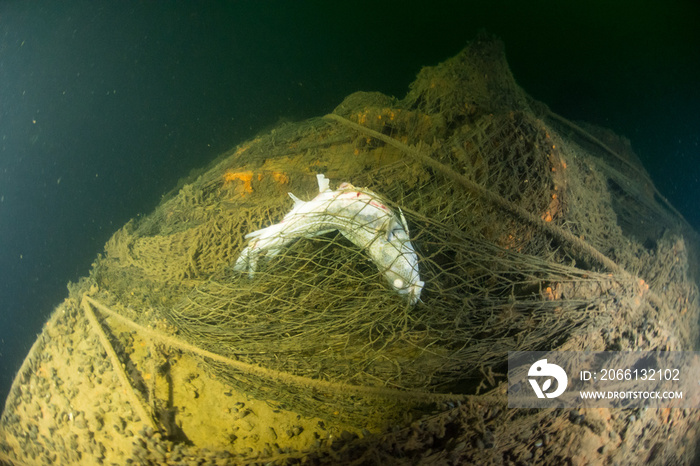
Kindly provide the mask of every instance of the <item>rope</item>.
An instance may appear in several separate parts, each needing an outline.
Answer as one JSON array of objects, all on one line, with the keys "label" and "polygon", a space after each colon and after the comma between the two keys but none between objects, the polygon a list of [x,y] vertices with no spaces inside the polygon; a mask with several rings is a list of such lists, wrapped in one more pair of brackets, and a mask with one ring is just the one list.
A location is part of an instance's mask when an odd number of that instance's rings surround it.
[{"label": "rope", "polygon": [[437,394],[415,390],[399,390],[383,387],[370,387],[346,384],[308,378],[269,369],[235,360],[197,347],[175,338],[141,326],[88,296],[84,296],[84,302],[88,302],[101,311],[140,333],[143,336],[171,347],[177,348],[200,356],[220,362],[230,367],[240,371],[276,381],[324,391],[330,391],[343,394],[354,394],[373,397],[410,399],[428,402],[447,401],[465,401],[471,398],[483,401],[483,397],[473,397],[468,395],[450,394]]},{"label": "rope", "polygon": [[130,383],[120,361],[91,308],[90,304],[96,305],[94,301],[84,295],[81,305],[85,312],[86,316],[92,327],[98,336],[101,343],[111,361],[113,367],[122,385],[124,386],[126,394],[135,410],[143,422],[153,428],[153,430],[158,430],[157,426],[139,398]]},{"label": "rope", "polygon": [[509,202],[498,194],[483,187],[422,152],[419,147],[412,148],[390,137],[346,119],[336,114],[329,114],[324,117],[346,125],[368,135],[381,140],[395,147],[421,162],[464,186],[472,193],[516,216],[522,220],[548,233],[553,237],[580,250],[610,271],[619,274],[625,278],[632,276],[613,261],[596,249],[571,233],[546,222],[537,216],[524,209]]},{"label": "rope", "polygon": [[[579,250],[586,256],[624,279],[633,279],[639,282],[639,278],[630,273],[592,246],[571,233],[543,220],[530,212],[509,202],[498,194],[483,187],[422,152],[420,144],[416,147],[410,147],[388,136],[356,123],[336,114],[327,114],[324,118],[330,119],[370,136],[380,140],[398,149],[422,163],[441,173],[445,176],[462,185],[470,192],[508,212],[539,229],[544,231],[559,241],[569,245],[573,251]],[[663,300],[654,292],[650,289],[647,295],[649,300],[660,309],[667,310]]]},{"label": "rope", "polygon": [[664,206],[670,210],[688,226],[690,226],[683,216],[658,190],[651,180],[646,172],[622,157],[600,140],[579,126],[567,119],[549,110],[548,109],[547,116],[567,126],[584,137],[596,144],[616,159],[624,164],[630,169],[636,172],[638,176],[642,177],[648,182],[650,187],[654,190],[654,194],[664,203]]}]

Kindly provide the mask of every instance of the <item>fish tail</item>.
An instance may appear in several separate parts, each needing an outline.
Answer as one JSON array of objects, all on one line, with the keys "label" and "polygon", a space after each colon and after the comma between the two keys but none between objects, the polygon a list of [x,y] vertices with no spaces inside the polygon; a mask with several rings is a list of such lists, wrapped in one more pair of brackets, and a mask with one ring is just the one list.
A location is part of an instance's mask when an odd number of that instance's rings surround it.
[{"label": "fish tail", "polygon": [[248,271],[248,275],[251,280],[257,267],[257,253],[250,248],[252,247],[246,247],[241,253],[235,263],[233,267],[234,271],[243,272]]}]

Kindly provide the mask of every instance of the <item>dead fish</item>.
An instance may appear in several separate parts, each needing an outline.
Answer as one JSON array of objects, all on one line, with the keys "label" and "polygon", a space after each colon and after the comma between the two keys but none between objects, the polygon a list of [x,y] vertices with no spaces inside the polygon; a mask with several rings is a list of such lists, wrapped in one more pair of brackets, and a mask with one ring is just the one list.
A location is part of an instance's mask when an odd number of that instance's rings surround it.
[{"label": "dead fish", "polygon": [[257,267],[258,256],[264,251],[267,257],[275,257],[286,245],[299,238],[308,238],[328,233],[336,230],[355,245],[366,251],[374,263],[384,275],[390,285],[412,305],[418,301],[424,284],[420,279],[417,255],[409,239],[408,226],[400,208],[398,216],[373,192],[356,188],[349,183],[342,183],[337,190],[330,190],[328,179],[322,174],[317,174],[319,193],[312,201],[306,202],[289,193],[294,202],[293,209],[278,223],[248,234],[244,237],[250,240],[248,245],[241,253],[234,266],[234,271],[248,271],[251,278]]}]

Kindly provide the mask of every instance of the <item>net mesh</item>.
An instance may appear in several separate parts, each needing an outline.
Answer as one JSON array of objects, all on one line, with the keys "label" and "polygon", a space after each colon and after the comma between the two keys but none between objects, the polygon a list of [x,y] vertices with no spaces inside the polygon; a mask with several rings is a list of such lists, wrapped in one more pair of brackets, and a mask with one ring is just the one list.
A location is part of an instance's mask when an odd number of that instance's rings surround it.
[{"label": "net mesh", "polygon": [[[587,156],[583,146],[560,135],[530,108],[527,97],[513,84],[504,62],[495,52],[475,55],[467,52],[433,69],[424,70],[403,102],[364,92],[350,96],[331,117],[284,126],[238,148],[162,204],[154,214],[120,231],[108,244],[97,271],[101,284],[126,305],[138,294],[186,341],[237,360],[300,376],[359,385],[421,390],[427,393],[472,392],[484,386],[483,371],[502,372],[507,351],[555,349],[581,328],[608,320],[609,288],[635,289],[654,261],[651,253],[621,228],[643,211],[661,216],[670,229],[683,225],[645,192],[634,189],[626,194],[630,200],[613,202],[614,187],[629,186],[619,166],[624,160]],[[316,173],[324,173],[333,186],[347,181],[375,192],[406,216],[425,286],[419,306],[411,307],[389,288],[367,254],[336,233],[298,240],[261,265],[252,278],[231,269],[246,242],[243,235],[278,222],[291,208],[288,190],[308,201],[316,194]],[[238,386],[261,395],[263,383],[216,364],[212,369]],[[296,406],[309,404],[298,389],[274,391]],[[581,250],[580,243],[616,264],[614,277],[598,259]],[[498,79],[477,79],[479,65],[487,62]]]}]

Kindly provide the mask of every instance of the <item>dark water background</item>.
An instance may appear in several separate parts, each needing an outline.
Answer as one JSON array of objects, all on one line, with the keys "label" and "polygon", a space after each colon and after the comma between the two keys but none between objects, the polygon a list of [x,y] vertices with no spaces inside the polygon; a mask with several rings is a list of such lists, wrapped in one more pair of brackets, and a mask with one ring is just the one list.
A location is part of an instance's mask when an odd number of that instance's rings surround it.
[{"label": "dark water background", "polygon": [[51,311],[67,296],[66,284],[88,274],[90,265],[112,233],[132,217],[148,213],[188,170],[203,166],[220,153],[282,119],[297,120],[328,113],[347,95],[358,90],[378,91],[402,98],[421,66],[434,65],[455,54],[483,28],[503,39],[515,79],[525,90],[567,118],[600,124],[628,137],[659,188],[696,228],[700,227],[700,27],[700,3],[695,0],[659,2],[634,0],[573,2],[549,1],[418,2],[368,1],[235,1],[227,2],[143,1],[0,1],[0,400],[4,400],[14,375]]}]

